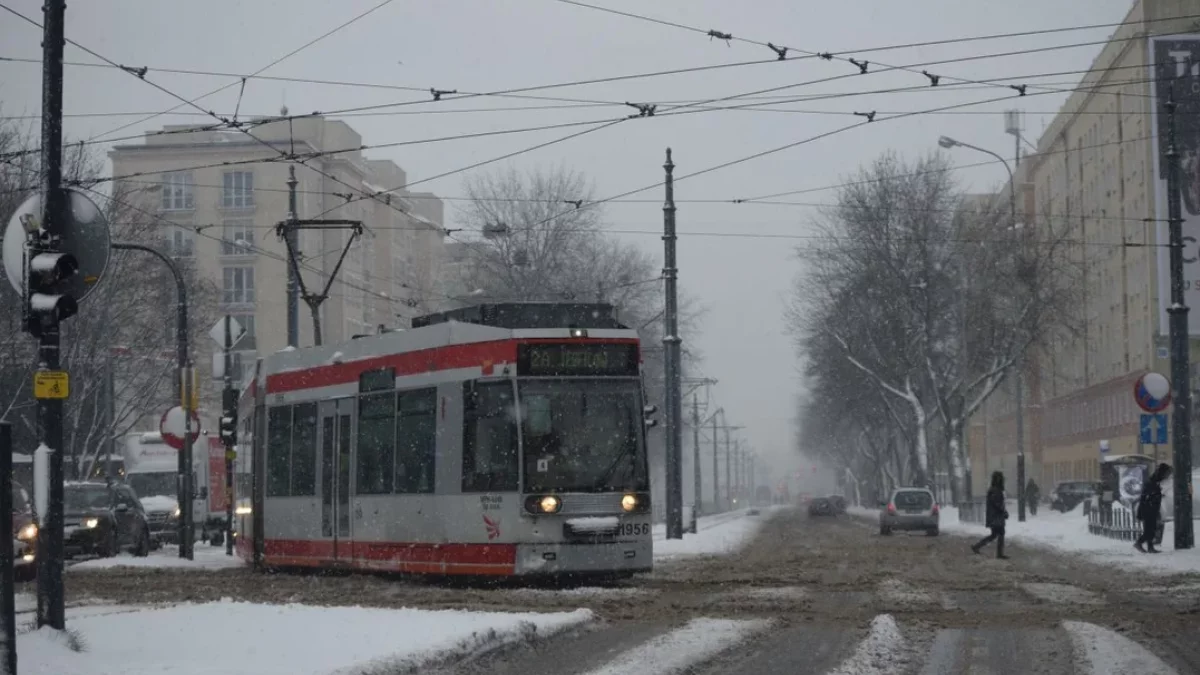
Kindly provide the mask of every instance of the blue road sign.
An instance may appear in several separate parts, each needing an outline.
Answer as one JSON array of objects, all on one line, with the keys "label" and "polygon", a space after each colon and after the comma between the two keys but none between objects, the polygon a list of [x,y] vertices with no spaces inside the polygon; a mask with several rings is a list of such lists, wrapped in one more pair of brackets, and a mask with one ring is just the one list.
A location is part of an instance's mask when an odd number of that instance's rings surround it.
[{"label": "blue road sign", "polygon": [[1141,443],[1145,445],[1154,444],[1162,445],[1168,443],[1168,422],[1166,414],[1142,414],[1140,417],[1140,433]]}]

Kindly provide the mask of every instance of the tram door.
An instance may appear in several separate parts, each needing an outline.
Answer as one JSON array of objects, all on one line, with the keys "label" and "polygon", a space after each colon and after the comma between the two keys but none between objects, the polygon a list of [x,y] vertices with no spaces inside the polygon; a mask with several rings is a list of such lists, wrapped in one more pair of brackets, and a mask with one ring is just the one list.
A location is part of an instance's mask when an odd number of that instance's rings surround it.
[{"label": "tram door", "polygon": [[321,402],[319,407],[320,429],[320,485],[322,538],[332,540],[333,558],[349,560],[352,556],[351,503],[351,490],[353,398]]}]

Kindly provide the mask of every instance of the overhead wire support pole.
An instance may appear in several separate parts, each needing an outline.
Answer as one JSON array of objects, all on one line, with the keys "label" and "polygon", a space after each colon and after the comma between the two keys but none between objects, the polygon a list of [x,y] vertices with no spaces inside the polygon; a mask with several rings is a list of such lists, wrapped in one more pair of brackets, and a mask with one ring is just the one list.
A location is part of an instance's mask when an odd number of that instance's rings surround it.
[{"label": "overhead wire support pole", "polygon": [[667,454],[666,459],[667,509],[666,535],[668,539],[682,539],[682,482],[681,459],[682,431],[680,339],[678,332],[676,247],[675,208],[673,188],[673,173],[674,165],[671,158],[671,150],[667,147],[664,167],[665,173],[664,233],[663,238],[665,245],[663,276],[665,280],[665,321],[663,342],[665,354],[665,386]]},{"label": "overhead wire support pole", "polygon": [[1191,403],[1189,349],[1189,312],[1184,291],[1184,274],[1180,169],[1176,130],[1177,122],[1176,103],[1173,84],[1165,104],[1167,115],[1167,182],[1170,289],[1171,304],[1168,308],[1171,358],[1171,379],[1173,404],[1174,516],[1174,548],[1189,549],[1194,547],[1194,528],[1192,508]]},{"label": "overhead wire support pole", "polygon": [[[290,263],[287,268],[287,346],[295,348],[299,347],[299,319],[298,314],[300,294],[300,284],[298,266]],[[297,190],[298,183],[295,173],[295,164],[291,163],[289,167],[289,177],[287,181],[289,206],[285,236],[289,252],[298,249],[297,232],[295,225],[298,219]]]},{"label": "overhead wire support pole", "polygon": [[[323,345],[320,306],[328,296],[330,290],[346,257],[356,238],[364,232],[363,221],[344,219],[304,219],[290,218],[276,225],[276,235],[283,239],[288,251],[289,268],[298,288],[300,296],[310,308],[312,314],[314,347]],[[350,234],[340,255],[322,290],[318,293],[309,292],[299,271],[298,248],[295,242],[296,233],[302,229],[332,229],[349,230]],[[291,300],[291,291],[289,287],[289,304]]]},{"label": "overhead wire support pole", "polygon": [[[56,252],[67,215],[67,196],[62,187],[63,58],[65,42],[65,0],[46,0],[44,5],[41,143],[42,199],[41,221],[48,237],[41,247],[44,252]],[[47,510],[38,535],[37,627],[48,626],[60,630],[65,629],[64,569],[63,402],[62,398],[40,398],[37,402],[37,423],[42,449],[48,450]],[[34,320],[39,322],[39,371],[57,372],[61,368],[59,315],[54,311],[39,313]],[[27,283],[26,296],[32,293]]]}]

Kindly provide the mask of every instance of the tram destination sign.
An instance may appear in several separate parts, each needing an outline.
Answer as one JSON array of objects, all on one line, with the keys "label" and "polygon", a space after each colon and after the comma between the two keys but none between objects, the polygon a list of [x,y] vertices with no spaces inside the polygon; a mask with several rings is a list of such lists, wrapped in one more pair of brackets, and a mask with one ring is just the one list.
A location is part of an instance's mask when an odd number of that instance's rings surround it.
[{"label": "tram destination sign", "polygon": [[637,344],[591,343],[535,343],[518,345],[517,366],[519,375],[534,376],[638,376],[639,370]]}]

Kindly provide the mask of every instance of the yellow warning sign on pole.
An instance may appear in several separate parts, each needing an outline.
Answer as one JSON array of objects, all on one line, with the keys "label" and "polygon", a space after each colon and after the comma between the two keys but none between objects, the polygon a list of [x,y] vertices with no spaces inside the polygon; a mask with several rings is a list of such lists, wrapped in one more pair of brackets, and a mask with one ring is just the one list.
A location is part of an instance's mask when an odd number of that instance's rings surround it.
[{"label": "yellow warning sign on pole", "polygon": [[34,375],[34,395],[37,400],[65,399],[69,397],[70,388],[69,375],[66,371],[37,371]]}]

